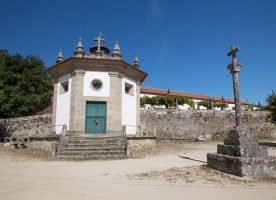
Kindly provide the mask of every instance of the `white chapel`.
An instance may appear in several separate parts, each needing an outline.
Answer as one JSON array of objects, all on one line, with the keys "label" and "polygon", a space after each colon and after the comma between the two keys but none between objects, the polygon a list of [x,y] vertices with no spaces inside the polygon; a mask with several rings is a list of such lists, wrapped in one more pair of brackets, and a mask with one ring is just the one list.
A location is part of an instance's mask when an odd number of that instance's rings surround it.
[{"label": "white chapel", "polygon": [[140,126],[140,86],[148,74],[141,69],[137,55],[135,56],[133,65],[122,59],[122,55],[117,40],[111,54],[108,48],[104,46],[105,39],[100,35],[94,39],[97,45],[89,47],[89,52],[85,53],[81,38],[79,39],[73,56],[65,59],[64,60],[60,49],[56,63],[47,70],[54,78],[55,82],[54,86],[53,113],[53,125],[57,134],[61,132],[62,127],[66,127],[68,132],[75,134],[104,134],[112,136],[117,134],[121,134],[124,126],[127,135],[137,134]]}]

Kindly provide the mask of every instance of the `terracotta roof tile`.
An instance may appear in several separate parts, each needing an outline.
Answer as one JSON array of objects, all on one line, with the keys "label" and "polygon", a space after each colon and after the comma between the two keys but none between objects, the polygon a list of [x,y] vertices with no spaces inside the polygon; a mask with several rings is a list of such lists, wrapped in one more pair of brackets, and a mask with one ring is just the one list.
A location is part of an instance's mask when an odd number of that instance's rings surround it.
[{"label": "terracotta roof tile", "polygon": [[[169,94],[172,95],[176,96],[180,96],[187,97],[192,99],[205,100],[220,101],[221,103],[222,99],[221,97],[211,96],[206,95],[198,94],[191,93],[178,91],[170,90]],[[156,88],[145,87],[141,87],[140,92],[143,94],[161,95],[168,95],[168,90]],[[226,98],[224,98],[223,102],[234,103],[234,99]],[[243,101],[240,102],[243,104],[250,104],[250,103]]]},{"label": "terracotta roof tile", "polygon": [[135,70],[143,73],[146,75],[148,75],[148,74],[139,68],[136,67],[132,65],[121,59],[105,56],[106,57],[98,57],[100,58],[86,56],[80,57],[76,57],[72,56],[74,57],[70,57],[60,62],[55,64],[47,69],[48,72],[52,70],[51,69],[58,67],[58,66],[71,60],[89,60],[100,61],[98,62],[103,61],[109,61],[120,62],[127,65],[131,67]]}]

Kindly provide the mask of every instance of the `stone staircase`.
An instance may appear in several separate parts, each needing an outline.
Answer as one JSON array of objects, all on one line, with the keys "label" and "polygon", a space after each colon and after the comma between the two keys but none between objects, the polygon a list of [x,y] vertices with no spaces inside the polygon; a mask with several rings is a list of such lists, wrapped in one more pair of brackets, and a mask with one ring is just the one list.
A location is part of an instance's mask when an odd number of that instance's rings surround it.
[{"label": "stone staircase", "polygon": [[114,137],[108,136],[63,136],[60,141],[58,145],[56,155],[56,159],[67,159],[69,160],[74,159],[78,160],[87,159],[121,159],[127,157],[126,148],[124,137],[120,136],[112,136]]}]

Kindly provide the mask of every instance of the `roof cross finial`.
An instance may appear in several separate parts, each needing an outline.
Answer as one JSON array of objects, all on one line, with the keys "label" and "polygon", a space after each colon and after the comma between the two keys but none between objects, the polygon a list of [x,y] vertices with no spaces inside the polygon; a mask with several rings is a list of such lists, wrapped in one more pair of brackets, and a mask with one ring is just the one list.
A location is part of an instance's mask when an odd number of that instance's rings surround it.
[{"label": "roof cross finial", "polygon": [[93,39],[95,40],[94,41],[98,42],[97,43],[97,52],[95,53],[100,54],[101,54],[101,42],[104,42],[105,40],[106,39],[102,38],[102,33],[100,32],[98,37]]}]

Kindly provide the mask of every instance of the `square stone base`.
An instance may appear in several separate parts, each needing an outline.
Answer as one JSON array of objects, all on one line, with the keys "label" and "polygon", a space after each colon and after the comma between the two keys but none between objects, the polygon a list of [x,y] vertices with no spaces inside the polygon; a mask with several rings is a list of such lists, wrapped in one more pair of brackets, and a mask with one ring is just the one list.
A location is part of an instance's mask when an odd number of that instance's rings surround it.
[{"label": "square stone base", "polygon": [[251,158],[247,157],[237,157],[231,156],[215,153],[208,153],[207,156],[207,160],[208,166],[222,172],[238,176],[253,176],[272,177],[276,177],[276,157],[274,156],[255,157]]}]

